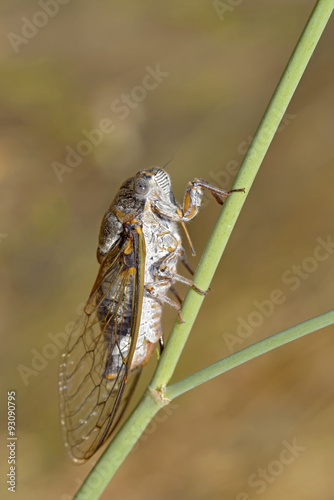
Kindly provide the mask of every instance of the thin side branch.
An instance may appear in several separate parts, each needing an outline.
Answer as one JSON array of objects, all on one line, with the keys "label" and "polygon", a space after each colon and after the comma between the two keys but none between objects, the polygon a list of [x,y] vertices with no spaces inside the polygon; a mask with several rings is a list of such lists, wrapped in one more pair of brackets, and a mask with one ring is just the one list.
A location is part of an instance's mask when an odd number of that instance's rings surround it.
[{"label": "thin side branch", "polygon": [[273,335],[224,358],[185,378],[180,381],[169,386],[166,391],[165,396],[171,400],[213,378],[231,369],[290,342],[308,334],[328,326],[334,324],[334,310],[328,312],[313,318]]}]

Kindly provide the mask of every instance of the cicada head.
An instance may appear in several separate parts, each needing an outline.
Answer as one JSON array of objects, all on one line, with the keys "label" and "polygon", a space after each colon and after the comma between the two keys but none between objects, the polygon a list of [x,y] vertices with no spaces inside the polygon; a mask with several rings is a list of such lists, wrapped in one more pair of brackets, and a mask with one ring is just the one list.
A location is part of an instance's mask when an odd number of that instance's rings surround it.
[{"label": "cicada head", "polygon": [[158,199],[164,202],[175,204],[174,196],[171,187],[170,177],[166,171],[158,167],[154,167],[152,168],[138,172],[134,178],[133,189],[137,196],[145,198],[148,201],[154,201]]},{"label": "cicada head", "polygon": [[135,176],[128,179],[123,183],[107,211],[104,216],[101,226],[99,238],[99,245],[97,254],[99,262],[101,263],[112,246],[121,238],[123,230],[123,225],[132,221],[140,221],[147,208],[150,209],[152,202],[158,201],[168,206],[172,205],[175,206],[175,200],[171,188],[171,183],[170,178],[166,171],[158,167],[139,171]]}]

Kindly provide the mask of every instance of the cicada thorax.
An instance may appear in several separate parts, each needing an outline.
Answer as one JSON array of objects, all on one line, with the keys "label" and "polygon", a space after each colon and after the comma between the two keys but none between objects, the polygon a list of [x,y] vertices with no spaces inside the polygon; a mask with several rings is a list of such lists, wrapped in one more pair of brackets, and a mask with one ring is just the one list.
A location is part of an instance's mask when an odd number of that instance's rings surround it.
[{"label": "cicada thorax", "polygon": [[[139,366],[143,366],[150,359],[154,345],[162,336],[161,320],[163,305],[167,294],[174,281],[173,277],[176,273],[177,263],[183,251],[181,243],[181,239],[175,223],[160,217],[147,209],[147,212],[143,214],[142,227],[145,243],[146,253],[145,258],[144,293],[140,324],[137,343],[132,363],[131,369],[135,369]],[[168,265],[168,277],[161,275],[161,267]]]}]

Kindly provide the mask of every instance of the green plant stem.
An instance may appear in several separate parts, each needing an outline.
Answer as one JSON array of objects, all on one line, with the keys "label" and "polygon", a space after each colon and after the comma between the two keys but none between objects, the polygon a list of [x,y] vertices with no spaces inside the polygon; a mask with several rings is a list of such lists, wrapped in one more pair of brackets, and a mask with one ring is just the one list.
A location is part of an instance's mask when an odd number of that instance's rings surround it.
[{"label": "green plant stem", "polygon": [[282,331],[247,347],[215,363],[210,365],[199,371],[167,387],[165,396],[171,400],[213,378],[231,369],[270,351],[308,334],[328,326],[334,323],[334,310],[328,312]]},{"label": "green plant stem", "polygon": [[[309,61],[319,39],[334,8],[334,0],[318,0],[290,58],[257,130],[232,188],[245,188],[248,193],[264,157],[289,103]],[[221,212],[199,264],[194,281],[199,288],[204,290],[208,288],[215,272],[245,200],[246,196],[240,193],[234,193],[225,202]],[[150,387],[156,389],[167,385],[173,373],[203,301],[203,297],[190,288],[185,298],[182,309],[182,317],[185,323],[181,324],[177,321],[174,326]]]},{"label": "green plant stem", "polygon": [[[244,187],[248,193],[265,154],[317,43],[334,7],[334,0],[318,0],[314,9],[283,74],[256,133],[233,187],[238,188]],[[152,392],[147,391],[134,412],[130,416],[99,460],[83,484],[75,497],[76,500],[97,499],[103,491],[118,468],[139,438],[145,428],[158,410],[166,403],[158,397],[152,397]],[[246,196],[240,193],[235,193],[227,199],[199,264],[194,280],[198,287],[202,289],[208,288],[243,204]],[[151,384],[151,389],[164,389],[170,380],[203,300],[203,297],[191,289],[187,294],[182,309],[183,324],[177,322],[173,329]]]},{"label": "green plant stem", "polygon": [[136,409],[134,410],[98,461],[82,485],[80,489],[73,500],[93,500],[98,499],[117,470],[138,440],[151,420],[163,405],[159,405],[157,401],[151,397],[150,393],[147,390]]},{"label": "green plant stem", "polygon": [[[102,493],[106,485],[138,440],[148,424],[161,407],[168,403],[167,399],[160,399],[158,393],[155,397],[148,389],[140,402],[99,460],[75,497],[76,500],[95,499]],[[245,348],[211,365],[168,387],[164,396],[171,400],[207,381],[231,369],[301,337],[334,323],[334,310],[328,312],[285,330]]]}]

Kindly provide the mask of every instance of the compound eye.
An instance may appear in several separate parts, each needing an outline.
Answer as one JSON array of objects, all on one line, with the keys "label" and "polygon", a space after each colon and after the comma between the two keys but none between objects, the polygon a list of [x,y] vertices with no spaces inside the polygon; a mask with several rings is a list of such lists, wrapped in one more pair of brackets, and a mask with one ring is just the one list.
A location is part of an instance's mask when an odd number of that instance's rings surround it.
[{"label": "compound eye", "polygon": [[135,192],[140,195],[145,195],[148,193],[149,189],[149,180],[144,177],[140,177],[135,181],[134,188]]}]

